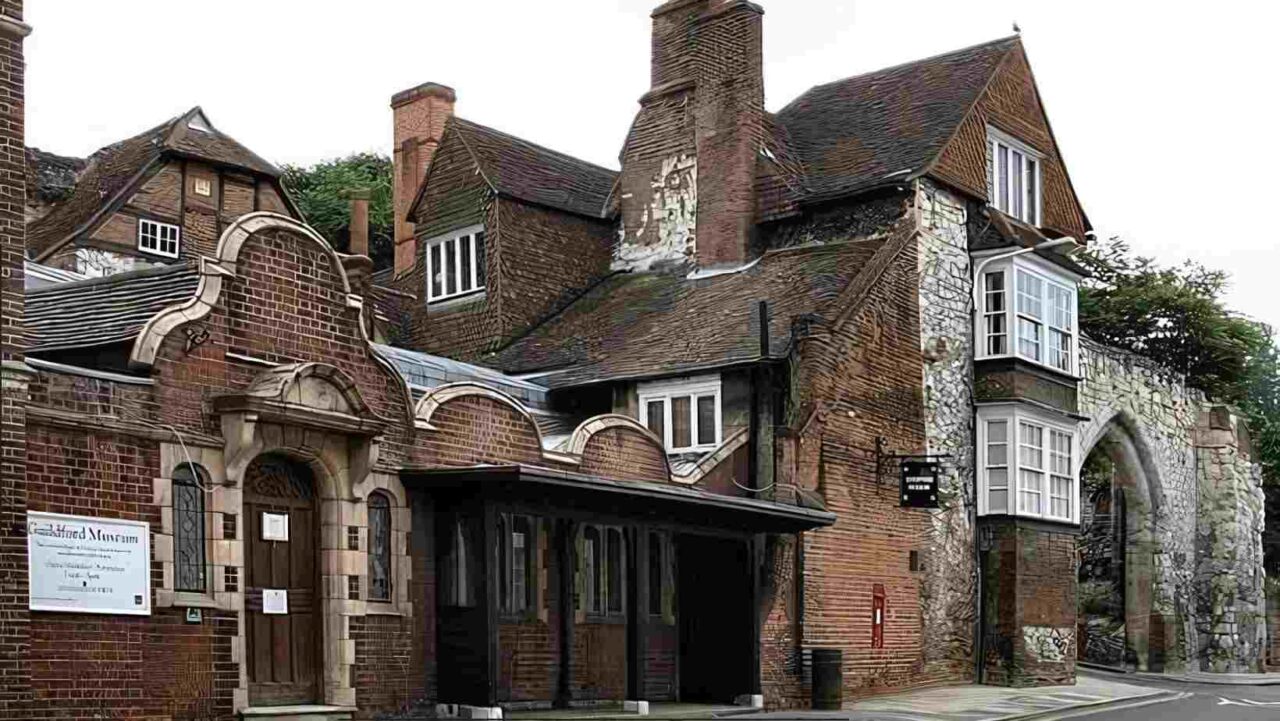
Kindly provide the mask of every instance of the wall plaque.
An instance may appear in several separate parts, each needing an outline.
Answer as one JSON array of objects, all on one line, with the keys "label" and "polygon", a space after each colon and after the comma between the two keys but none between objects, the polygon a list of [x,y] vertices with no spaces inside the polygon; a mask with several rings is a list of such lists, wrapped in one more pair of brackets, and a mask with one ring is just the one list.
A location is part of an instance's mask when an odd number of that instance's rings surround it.
[{"label": "wall plaque", "polygon": [[287,513],[280,513],[262,512],[261,529],[262,540],[266,541],[287,542],[289,538],[289,517]]},{"label": "wall plaque", "polygon": [[287,589],[263,589],[262,596],[263,613],[267,615],[284,615],[288,614]]},{"label": "wall plaque", "polygon": [[148,523],[31,511],[27,513],[29,568],[29,606],[30,610],[108,614],[151,615],[150,578],[150,536]]}]

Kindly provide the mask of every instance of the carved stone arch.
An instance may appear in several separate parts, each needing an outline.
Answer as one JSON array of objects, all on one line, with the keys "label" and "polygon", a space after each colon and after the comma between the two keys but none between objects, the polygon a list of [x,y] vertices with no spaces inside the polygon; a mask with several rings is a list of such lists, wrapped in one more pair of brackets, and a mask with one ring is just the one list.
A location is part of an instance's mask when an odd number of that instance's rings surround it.
[{"label": "carved stone arch", "polygon": [[328,364],[311,362],[278,366],[257,376],[246,390],[245,395],[275,400],[294,405],[303,406],[319,411],[336,412],[357,416],[376,415],[363,398],[354,380],[340,368]]},{"label": "carved stone arch", "polygon": [[[1156,556],[1162,545],[1157,521],[1164,499],[1157,468],[1146,441],[1134,420],[1126,411],[1117,410],[1086,430],[1082,444],[1081,465],[1095,453],[1103,454],[1110,461],[1112,497],[1111,523],[1120,528],[1113,532],[1114,543],[1123,547],[1112,550],[1113,563],[1118,553],[1123,565],[1123,579],[1115,579],[1122,587],[1125,652],[1125,662],[1134,662],[1138,670],[1145,671],[1163,663],[1171,651],[1175,654],[1176,627],[1183,619],[1156,613],[1155,598],[1159,570],[1156,566]],[[1165,626],[1155,633],[1154,624]],[[1165,639],[1163,645],[1153,639]]]}]

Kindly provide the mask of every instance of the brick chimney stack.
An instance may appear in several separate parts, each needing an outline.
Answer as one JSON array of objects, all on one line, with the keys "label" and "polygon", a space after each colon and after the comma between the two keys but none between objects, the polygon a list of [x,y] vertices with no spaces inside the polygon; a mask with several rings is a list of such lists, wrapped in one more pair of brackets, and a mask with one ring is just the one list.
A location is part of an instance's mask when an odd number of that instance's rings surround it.
[{"label": "brick chimney stack", "polygon": [[755,207],[754,184],[758,154],[765,138],[762,64],[762,8],[745,0],[671,0],[653,10],[651,89],[640,100],[641,108],[623,149],[620,199],[623,228],[614,261],[615,267],[641,269],[676,263],[701,268],[735,267],[750,260]]},{"label": "brick chimney stack", "polygon": [[416,261],[416,246],[413,223],[407,218],[407,213],[442,137],[446,121],[452,116],[456,97],[454,90],[446,86],[430,82],[397,93],[392,97],[394,185],[393,193],[395,254],[394,261],[394,275],[398,277],[412,269]]},{"label": "brick chimney stack", "polygon": [[369,256],[369,201],[371,197],[370,189],[349,189],[346,194],[350,202],[349,233],[349,243],[348,252],[354,255]]}]

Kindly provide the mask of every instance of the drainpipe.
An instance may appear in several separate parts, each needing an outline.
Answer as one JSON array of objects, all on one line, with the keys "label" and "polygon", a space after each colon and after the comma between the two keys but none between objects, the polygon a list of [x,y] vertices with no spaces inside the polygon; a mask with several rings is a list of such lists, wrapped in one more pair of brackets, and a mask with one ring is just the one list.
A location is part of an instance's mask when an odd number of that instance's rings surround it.
[{"label": "drainpipe", "polygon": [[[972,525],[973,529],[976,579],[975,650],[975,682],[983,683],[983,661],[985,657],[984,602],[986,590],[983,580],[984,571],[982,537],[978,527],[977,503],[979,490],[978,471],[975,464],[974,473],[974,486],[975,500]],[[981,317],[981,293],[985,290],[982,281],[982,272],[990,263],[1042,250],[1068,245],[1078,248],[1080,243],[1074,238],[1069,236],[1050,240],[1030,247],[1025,247],[983,258],[974,267],[972,273],[972,321],[970,331],[975,358],[977,354],[977,344],[981,336],[978,330]],[[978,459],[976,431],[973,438],[972,458]]]}]

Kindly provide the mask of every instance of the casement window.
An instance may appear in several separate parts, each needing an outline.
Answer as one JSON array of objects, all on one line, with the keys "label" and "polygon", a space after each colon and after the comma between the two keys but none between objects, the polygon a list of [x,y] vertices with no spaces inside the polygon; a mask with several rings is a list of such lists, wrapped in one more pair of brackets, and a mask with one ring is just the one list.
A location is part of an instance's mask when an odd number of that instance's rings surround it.
[{"label": "casement window", "polygon": [[652,531],[647,534],[648,540],[648,614],[653,617],[672,618],[674,613],[672,607],[674,584],[672,577],[672,560],[669,536],[660,532]]},{"label": "casement window", "polygon": [[978,409],[979,487],[979,510],[983,515],[1002,514],[1023,516],[1073,523],[1079,522],[1077,499],[1079,494],[1075,428],[1070,422],[1038,411],[1016,406],[989,406]]},{"label": "casement window", "polygon": [[138,249],[143,252],[171,258],[179,258],[180,244],[180,228],[176,225],[143,219],[138,220]]},{"label": "casement window", "polygon": [[474,293],[484,289],[486,284],[486,265],[485,232],[482,226],[476,226],[430,240],[425,243],[426,296],[429,303]]},{"label": "casement window", "polygon": [[1077,289],[1075,277],[1039,259],[1019,256],[1005,261],[996,261],[982,269],[980,297],[978,358],[986,358],[1015,356],[1075,376],[1077,364]]},{"label": "casement window", "polygon": [[368,526],[368,600],[386,602],[392,600],[391,539],[391,501],[385,493],[375,492],[368,497],[367,504]]},{"label": "casement window", "polygon": [[1041,158],[1038,153],[1015,139],[990,127],[988,131],[989,194],[990,204],[1004,213],[1034,226],[1040,225],[1042,203],[1041,198]]},{"label": "casement window", "polygon": [[535,608],[536,576],[536,520],[528,516],[507,514],[499,514],[498,520],[500,608],[503,613],[511,615],[523,615]]},{"label": "casement window", "polygon": [[625,543],[621,528],[589,525],[583,528],[579,541],[577,609],[590,615],[601,616],[620,616],[624,610]]},{"label": "casement window", "polygon": [[190,463],[183,463],[175,469],[172,482],[174,549],[174,590],[205,593],[207,589],[206,560],[205,490],[208,486],[208,477],[202,468]]},{"label": "casement window", "polygon": [[721,442],[721,384],[719,376],[698,377],[639,384],[637,389],[640,417],[640,422],[661,438],[668,452],[704,451],[715,447]]}]

